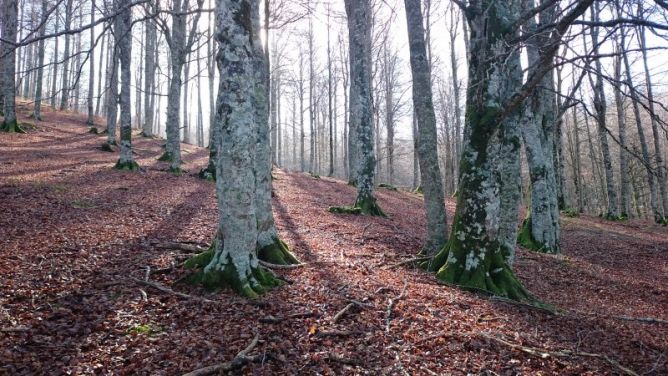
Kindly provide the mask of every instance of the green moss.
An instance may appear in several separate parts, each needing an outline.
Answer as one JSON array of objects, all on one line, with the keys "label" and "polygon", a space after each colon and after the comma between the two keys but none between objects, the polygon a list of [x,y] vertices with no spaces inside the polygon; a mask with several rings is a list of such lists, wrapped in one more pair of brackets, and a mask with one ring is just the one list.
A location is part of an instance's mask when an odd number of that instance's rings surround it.
[{"label": "green moss", "polygon": [[348,185],[354,187],[358,186],[357,185],[356,181],[354,180],[349,180],[347,184]]},{"label": "green moss", "polygon": [[396,186],[386,183],[382,183],[378,185],[380,186],[379,187],[387,189],[393,191],[398,191],[398,188]]},{"label": "green moss", "polygon": [[349,214],[358,215],[362,214],[361,208],[357,207],[348,206],[344,206],[338,207],[334,206],[328,208],[328,211],[332,213],[341,214]]},{"label": "green moss", "polygon": [[311,172],[309,173],[311,177],[312,178],[318,180],[320,179],[320,175],[316,173]]},{"label": "green moss", "polygon": [[129,328],[126,332],[129,335],[140,335],[138,334],[154,335],[160,332],[160,330],[159,329],[155,329],[150,325],[152,324],[138,324]]},{"label": "green moss", "polygon": [[181,176],[182,175],[184,171],[179,167],[171,167],[171,165],[167,171],[177,176]]},{"label": "green moss", "polygon": [[414,189],[413,192],[413,193],[418,194],[423,194],[423,189],[422,185],[420,185]]},{"label": "green moss", "polygon": [[16,119],[15,121],[7,122],[3,121],[3,122],[0,126],[0,131],[10,133],[26,133],[26,132],[21,126]]},{"label": "green moss", "polygon": [[526,249],[539,252],[543,252],[543,248],[534,238],[532,234],[531,216],[529,214],[523,221],[518,233],[517,242],[519,245]]},{"label": "green moss", "polygon": [[213,257],[215,250],[214,246],[212,245],[205,251],[194,256],[193,256],[185,261],[184,267],[188,269],[203,268],[208,265]]},{"label": "green moss", "polygon": [[158,161],[169,162],[173,161],[173,157],[171,153],[166,151],[158,158]]},{"label": "green moss", "polygon": [[368,197],[362,198],[358,197],[354,207],[357,207],[361,209],[361,214],[366,215],[374,216],[387,217],[386,215],[379,206],[375,197],[371,196],[372,197]]},{"label": "green moss", "polygon": [[561,211],[561,213],[565,216],[571,218],[575,218],[579,217],[579,213],[576,209],[572,208],[567,208]]},{"label": "green moss", "polygon": [[207,166],[207,167],[200,170],[197,176],[201,179],[209,181],[215,181],[216,179],[216,173],[215,168],[211,168],[211,166]]},{"label": "green moss", "polygon": [[137,162],[133,160],[134,161],[127,161],[123,162],[119,159],[115,165],[114,168],[125,171],[134,171],[139,170],[139,166]]},{"label": "green moss", "polygon": [[113,144],[108,142],[104,142],[100,147],[100,150],[107,152],[114,152],[115,150]]},{"label": "green moss", "polygon": [[281,281],[275,278],[272,274],[261,267],[253,268],[250,275],[242,279],[239,274],[229,255],[222,269],[216,269],[204,272],[201,266],[206,261],[207,266],[213,257],[214,252],[212,248],[188,260],[191,266],[199,268],[200,270],[187,277],[186,282],[197,285],[201,285],[208,291],[214,292],[227,287],[231,288],[236,292],[245,297],[253,299],[264,293],[270,288],[281,285]]},{"label": "green moss", "polygon": [[290,251],[287,244],[280,239],[274,238],[272,243],[264,247],[258,248],[257,253],[259,259],[266,262],[274,264],[282,265],[299,264],[300,262]]},{"label": "green moss", "polygon": [[97,128],[93,126],[89,128],[88,133],[95,134],[99,134],[99,132]]}]

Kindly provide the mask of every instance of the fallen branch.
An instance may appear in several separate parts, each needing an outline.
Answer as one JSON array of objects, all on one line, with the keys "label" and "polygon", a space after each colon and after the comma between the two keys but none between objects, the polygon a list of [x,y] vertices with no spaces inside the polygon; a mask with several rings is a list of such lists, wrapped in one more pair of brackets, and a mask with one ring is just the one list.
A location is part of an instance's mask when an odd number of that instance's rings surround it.
[{"label": "fallen branch", "polygon": [[180,243],[172,242],[166,242],[164,243],[151,243],[154,247],[164,249],[169,249],[183,251],[188,252],[199,253],[203,252],[208,249],[189,244]]},{"label": "fallen branch", "polygon": [[397,302],[403,298],[405,294],[408,284],[407,280],[404,280],[404,285],[402,290],[400,294],[395,298],[393,298],[389,299],[385,320],[386,318],[386,332],[390,332],[390,325],[392,317],[392,313],[393,309]]},{"label": "fallen branch", "polygon": [[260,260],[259,260],[259,264],[264,267],[266,268],[273,269],[294,269],[302,267],[306,265],[308,265],[304,263],[296,264],[283,265],[270,263]]},{"label": "fallen branch", "polygon": [[347,336],[360,334],[363,333],[359,331],[341,330],[321,330],[316,333],[316,336],[326,337],[329,336]]},{"label": "fallen branch", "polygon": [[333,324],[337,322],[346,312],[354,306],[357,305],[354,303],[350,303],[347,305],[342,309],[331,319],[331,323]]},{"label": "fallen branch", "polygon": [[361,362],[357,360],[351,358],[347,358],[331,353],[333,354],[327,354],[324,359],[327,360],[339,363],[353,366],[357,366],[361,364]]},{"label": "fallen branch", "polygon": [[648,323],[652,323],[667,324],[668,326],[668,321],[660,319],[648,317],[639,317],[619,316],[611,316],[614,318],[627,321],[636,321]]},{"label": "fallen branch", "polygon": [[168,287],[156,282],[142,280],[132,277],[128,277],[132,280],[137,283],[152,287],[162,292],[174,295],[187,299],[196,300],[209,303],[218,303],[218,302],[204,298],[191,295],[176,291]]},{"label": "fallen branch", "polygon": [[531,355],[539,357],[544,359],[550,357],[572,357],[574,356],[596,358],[604,360],[619,370],[621,373],[632,376],[639,376],[636,372],[620,364],[606,355],[602,354],[583,352],[566,350],[556,351],[550,351],[543,349],[515,344],[497,337],[491,335],[487,333],[481,332],[480,335],[486,338],[516,349]]},{"label": "fallen branch", "polygon": [[247,363],[253,361],[260,359],[260,356],[249,357],[248,353],[254,349],[259,340],[259,334],[256,335],[249,345],[245,349],[238,353],[232,361],[217,364],[198,369],[185,374],[182,376],[202,376],[206,375],[219,374],[223,372],[227,372],[241,367]]},{"label": "fallen branch", "polygon": [[24,326],[15,326],[17,327],[12,327],[0,328],[0,332],[5,333],[24,332],[30,331],[32,329],[31,328]]},{"label": "fallen branch", "polygon": [[279,323],[289,319],[300,318],[307,318],[316,316],[316,313],[312,311],[295,313],[280,317],[271,316],[271,315],[259,319],[259,322],[264,323]]}]

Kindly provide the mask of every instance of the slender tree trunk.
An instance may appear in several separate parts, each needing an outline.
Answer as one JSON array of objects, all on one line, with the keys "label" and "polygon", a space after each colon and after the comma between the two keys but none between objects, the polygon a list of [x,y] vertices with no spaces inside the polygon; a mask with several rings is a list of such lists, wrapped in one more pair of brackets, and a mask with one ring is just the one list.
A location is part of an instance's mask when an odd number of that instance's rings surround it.
[{"label": "slender tree trunk", "polygon": [[118,43],[115,39],[109,43],[112,50],[110,51],[109,78],[109,86],[107,90],[107,145],[116,145],[116,127],[118,119],[118,81],[119,59]]},{"label": "slender tree trunk", "polygon": [[[42,85],[44,69],[45,55],[45,40],[41,39],[39,43],[38,52],[38,66],[35,90],[35,98],[33,112],[33,118],[38,121],[42,121],[41,113],[42,91]],[[40,39],[44,37],[46,30],[46,23],[48,18],[47,14],[48,8],[48,0],[42,0],[41,19],[42,26],[39,30]]]},{"label": "slender tree trunk", "polygon": [[100,107],[102,95],[102,77],[105,47],[105,42],[107,34],[103,30],[103,34],[101,38],[100,47],[100,57],[98,65],[98,69],[97,92],[95,108],[95,116],[100,116]]},{"label": "slender tree trunk", "polygon": [[[94,109],[93,105],[94,85],[95,68],[94,61],[94,57],[95,37],[94,28],[90,28],[90,50],[88,58],[89,60],[89,67],[87,104],[88,116],[87,120],[87,124],[93,126],[94,124]],[[95,0],[92,0],[91,5],[91,24],[93,24],[95,20]]]},{"label": "slender tree trunk", "polygon": [[129,7],[131,0],[117,0],[117,9],[126,8],[115,18],[115,28],[116,42],[118,50],[121,74],[120,73],[121,89],[119,98],[120,120],[121,129],[120,136],[120,157],[115,166],[117,169],[128,170],[134,170],[138,169],[138,165],[134,160],[132,152],[132,127],[131,92],[131,57],[132,37],[131,33],[132,23],[132,11]]},{"label": "slender tree trunk", "polygon": [[[70,34],[65,34],[65,42],[63,60],[62,87],[60,110],[64,110],[69,108],[69,82],[70,48]],[[64,26],[66,31],[70,30],[71,26],[73,9],[73,0],[66,0],[65,21]]]},{"label": "slender tree trunk", "polygon": [[[413,104],[418,126],[418,135],[417,150],[420,161],[421,175],[423,179],[424,197],[427,222],[427,240],[422,253],[430,255],[435,253],[443,247],[447,241],[447,222],[445,209],[443,184],[438,161],[436,123],[436,119],[433,105],[430,68],[428,61],[425,41],[421,8],[421,0],[404,0],[406,14],[410,53],[410,59],[413,82]],[[388,91],[387,96],[391,96]]]},{"label": "slender tree trunk", "polygon": [[[152,105],[155,88],[155,75],[156,67],[155,52],[157,41],[157,30],[153,20],[148,20],[145,22],[146,34],[146,44],[144,54],[144,117],[142,125],[142,135],[146,137],[150,137],[154,135],[153,126],[155,110]],[[149,9],[153,10],[154,8],[152,3],[149,3]]]},{"label": "slender tree trunk", "polygon": [[[52,75],[53,79],[51,84],[50,106],[54,109],[56,105],[57,91],[57,69],[58,65],[59,39],[58,37],[55,37],[53,54],[52,57]],[[56,7],[55,14],[55,33],[59,33],[59,26],[60,16],[59,7]]]},{"label": "slender tree trunk", "polygon": [[[614,64],[614,78],[616,83],[614,89],[617,118],[617,122],[619,131],[620,153],[620,176],[621,180],[620,203],[621,211],[620,216],[623,218],[629,218],[631,211],[631,196],[630,177],[629,164],[628,160],[629,156],[625,149],[628,147],[626,131],[626,117],[622,89],[621,83],[623,80],[621,71],[623,62],[621,56],[616,56]],[[619,45],[618,50],[620,53],[622,50]]]}]

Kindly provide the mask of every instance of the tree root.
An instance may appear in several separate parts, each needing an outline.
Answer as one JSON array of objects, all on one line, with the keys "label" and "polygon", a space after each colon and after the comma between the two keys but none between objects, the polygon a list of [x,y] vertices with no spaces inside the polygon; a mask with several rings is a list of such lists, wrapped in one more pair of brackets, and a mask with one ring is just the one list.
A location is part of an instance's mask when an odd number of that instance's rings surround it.
[{"label": "tree root", "polygon": [[389,299],[388,303],[388,307],[387,307],[385,320],[386,322],[385,331],[388,332],[390,331],[390,326],[392,318],[392,312],[394,308],[398,301],[404,298],[408,285],[408,281],[404,279],[404,283],[403,288],[400,294],[395,298],[393,298]]},{"label": "tree root", "polygon": [[166,151],[156,160],[166,162],[171,162],[173,159],[173,157],[171,153]]},{"label": "tree root", "polygon": [[89,128],[88,133],[95,134],[99,134],[99,132],[97,128],[93,126]]},{"label": "tree root", "polygon": [[384,269],[391,269],[399,267],[404,265],[423,262],[432,259],[432,257],[430,256],[425,256],[423,257],[412,258],[395,264],[394,264],[384,267]]},{"label": "tree root", "polygon": [[308,318],[317,316],[316,312],[310,311],[304,312],[289,314],[284,316],[276,317],[270,315],[263,318],[259,319],[259,322],[263,323],[272,324],[280,323],[290,319],[299,318]]},{"label": "tree root", "polygon": [[256,334],[254,338],[248,346],[237,354],[232,361],[209,366],[192,371],[185,374],[182,376],[200,376],[217,374],[221,374],[224,372],[228,372],[237,369],[250,362],[258,361],[263,358],[259,355],[253,356],[248,355],[257,345],[259,341],[259,334]]},{"label": "tree root", "polygon": [[100,150],[107,152],[115,152],[114,147],[115,144],[110,144],[112,143],[105,142],[100,146]]},{"label": "tree root", "polygon": [[137,162],[133,160],[131,161],[127,161],[123,162],[119,159],[115,165],[114,168],[119,170],[126,171],[136,171],[140,169],[140,168]]},{"label": "tree root", "polygon": [[267,263],[277,265],[291,265],[300,264],[300,262],[290,251],[286,243],[278,238],[274,238],[271,244],[266,245],[257,249],[258,259]]},{"label": "tree root", "polygon": [[328,208],[329,213],[343,214],[347,214],[358,215],[362,214],[362,212],[361,208],[357,207],[344,206],[340,207],[333,206],[333,207]]}]

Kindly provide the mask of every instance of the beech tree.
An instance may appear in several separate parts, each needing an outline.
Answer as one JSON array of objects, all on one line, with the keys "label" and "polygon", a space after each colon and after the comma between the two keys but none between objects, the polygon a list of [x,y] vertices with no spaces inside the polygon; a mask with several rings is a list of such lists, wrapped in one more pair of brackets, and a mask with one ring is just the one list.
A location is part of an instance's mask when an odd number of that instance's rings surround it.
[{"label": "beech tree", "polygon": [[3,132],[23,132],[17,120],[16,108],[15,89],[16,81],[15,77],[16,55],[16,48],[12,44],[16,42],[17,34],[18,6],[17,0],[3,0],[2,41],[0,44],[0,58],[3,60],[1,65],[3,69],[2,88],[4,102],[3,113],[4,118],[0,128]]},{"label": "beech tree", "polygon": [[131,92],[131,55],[132,37],[131,33],[132,23],[132,10],[129,6],[132,0],[116,0],[116,10],[121,11],[119,15],[115,17],[114,24],[114,33],[119,56],[121,89],[119,98],[120,120],[121,129],[120,140],[120,157],[115,166],[117,169],[128,170],[136,170],[139,166],[134,160],[132,151]]}]

